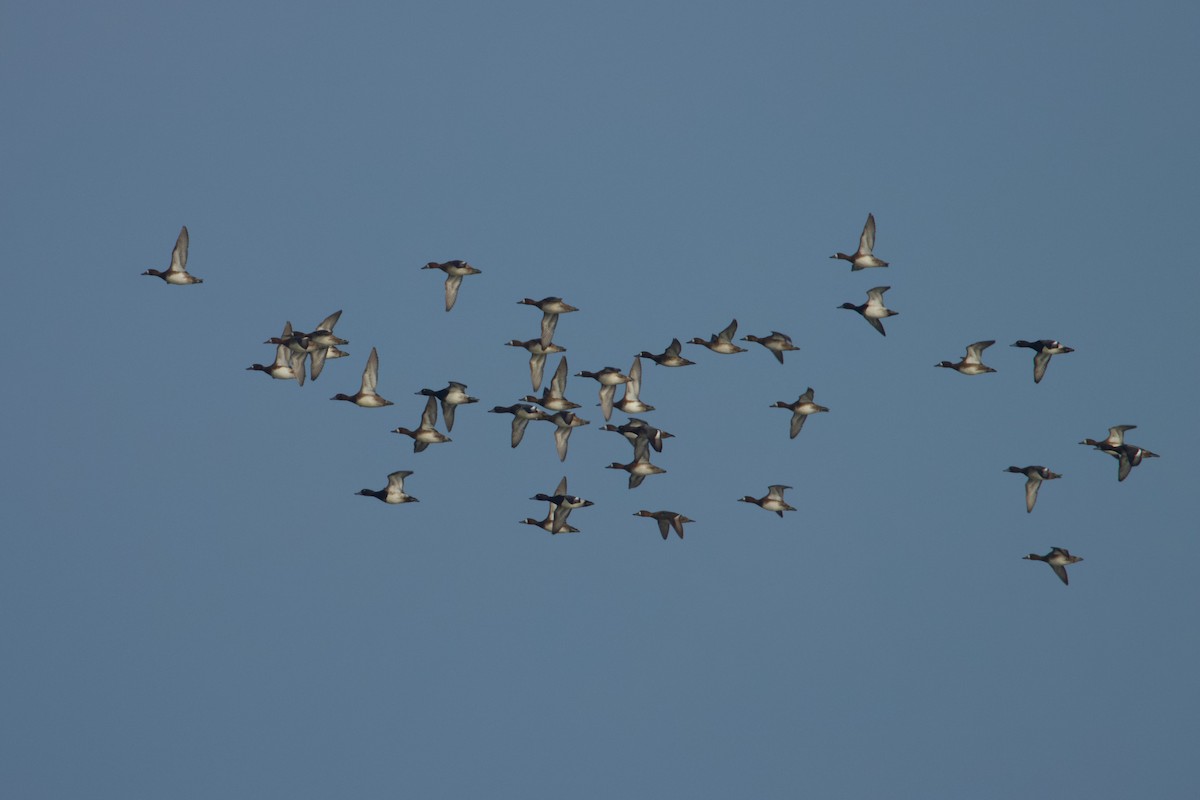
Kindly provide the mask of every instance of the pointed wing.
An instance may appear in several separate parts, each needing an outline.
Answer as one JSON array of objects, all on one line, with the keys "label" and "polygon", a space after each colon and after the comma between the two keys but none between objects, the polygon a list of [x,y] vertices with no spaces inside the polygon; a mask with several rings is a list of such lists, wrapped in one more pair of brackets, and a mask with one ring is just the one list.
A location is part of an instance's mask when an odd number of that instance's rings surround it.
[{"label": "pointed wing", "polygon": [[568,375],[567,358],[564,356],[561,358],[550,385],[551,395],[560,398],[565,398],[565,388]]},{"label": "pointed wing", "polygon": [[770,485],[768,488],[768,499],[783,501],[784,499],[784,491],[793,487],[782,485]]},{"label": "pointed wing", "polygon": [[876,230],[876,224],[872,213],[869,213],[860,238],[859,254],[870,255],[872,252],[875,240]]},{"label": "pointed wing", "polygon": [[629,478],[628,485],[628,489],[638,488],[644,480],[646,476],[643,474],[637,474],[631,473]]},{"label": "pointed wing", "polygon": [[682,515],[676,514],[670,518],[670,521],[679,538],[684,538],[684,530],[682,518]]},{"label": "pointed wing", "polygon": [[670,521],[665,518],[657,518],[657,522],[660,533],[664,541],[668,538],[669,534]]},{"label": "pointed wing", "polygon": [[733,337],[736,333],[738,323],[736,319],[733,319],[729,325],[716,336],[718,340],[726,342],[731,342]]},{"label": "pointed wing", "polygon": [[427,442],[414,439],[414,443],[413,447],[414,453],[418,453],[422,452],[427,448],[429,443]]},{"label": "pointed wing", "polygon": [[572,430],[570,426],[560,426],[556,427],[554,435],[556,448],[560,461],[564,461],[567,455],[569,438]]},{"label": "pointed wing", "polygon": [[680,356],[682,346],[680,341],[676,338],[673,338],[671,344],[666,349],[665,354],[676,357]]},{"label": "pointed wing", "polygon": [[599,392],[599,396],[600,404],[605,421],[610,420],[613,407],[616,385],[601,385]]},{"label": "pointed wing", "polygon": [[305,379],[305,362],[306,354],[303,352],[297,353],[289,348],[285,345],[280,345],[280,347],[286,349],[288,356],[288,362],[300,386],[303,386]]},{"label": "pointed wing", "polygon": [[518,416],[514,416],[512,426],[511,447],[516,448],[522,440],[524,433],[529,421],[528,419]]},{"label": "pointed wing", "polygon": [[379,361],[376,348],[373,347],[362,376],[361,391],[365,393],[375,393],[377,382],[378,367]]},{"label": "pointed wing", "polygon": [[624,385],[624,399],[633,401],[637,400],[640,392],[640,386],[642,379],[642,366],[640,357],[635,357],[632,365],[628,373],[629,379]]},{"label": "pointed wing", "polygon": [[1067,572],[1065,566],[1060,564],[1051,563],[1050,566],[1054,572],[1065,585],[1069,585],[1069,581]]},{"label": "pointed wing", "polygon": [[1042,480],[1034,478],[1029,478],[1026,483],[1025,488],[1025,495],[1026,499],[1027,513],[1032,512],[1041,486]]},{"label": "pointed wing", "polygon": [[1035,384],[1040,382],[1044,375],[1050,361],[1051,355],[1043,351],[1038,351],[1034,357],[1034,378]]},{"label": "pointed wing", "polygon": [[797,404],[809,402],[813,402],[814,398],[814,391],[812,387],[808,387],[805,393],[802,394],[798,399]]},{"label": "pointed wing", "polygon": [[449,312],[453,307],[456,301],[462,281],[462,276],[458,275],[448,275],[445,282],[445,311]]},{"label": "pointed wing", "polygon": [[393,494],[398,495],[403,494],[404,486],[404,479],[414,473],[410,470],[403,470],[391,473],[387,476],[388,480],[388,485],[386,490],[389,495]]},{"label": "pointed wing", "polygon": [[1118,476],[1118,481],[1124,481],[1128,476],[1132,467],[1132,463],[1127,453],[1122,449],[1116,453],[1119,461]]},{"label": "pointed wing", "polygon": [[442,401],[441,404],[442,415],[445,422],[447,432],[452,431],[455,415],[456,405],[448,402]]},{"label": "pointed wing", "polygon": [[557,313],[543,312],[543,317],[541,323],[541,329],[540,342],[543,347],[547,347],[551,342],[556,329],[559,315]]},{"label": "pointed wing", "polygon": [[318,348],[310,354],[310,376],[312,380],[316,380],[319,376],[322,370],[328,352],[328,348]]},{"label": "pointed wing", "polygon": [[535,354],[530,357],[530,370],[533,389],[536,392],[540,390],[543,378],[544,367],[546,358],[544,354],[541,355]]},{"label": "pointed wing", "polygon": [[795,438],[801,430],[808,416],[797,412],[794,412],[790,425],[790,438]]},{"label": "pointed wing", "polygon": [[332,332],[342,313],[342,311],[340,310],[328,316],[317,326],[316,330],[322,330]]},{"label": "pointed wing", "polygon": [[983,350],[995,343],[994,340],[988,340],[973,343],[967,346],[964,362],[968,364],[981,364],[981,355]]},{"label": "pointed wing", "polygon": [[436,398],[431,396],[428,399],[424,410],[421,417],[420,428],[432,428],[436,425],[437,417],[437,409],[438,403]]},{"label": "pointed wing", "polygon": [[869,305],[876,305],[882,307],[884,303],[883,294],[891,288],[890,286],[882,286],[870,289],[867,293]]},{"label": "pointed wing", "polygon": [[631,441],[634,452],[634,462],[649,461],[648,446],[650,443],[650,439],[644,435],[640,435]]},{"label": "pointed wing", "polygon": [[179,272],[185,271],[188,256],[189,240],[189,235],[186,226],[182,227],[171,255],[170,271]]},{"label": "pointed wing", "polygon": [[886,336],[886,332],[880,319],[863,315],[864,319],[883,336]]}]

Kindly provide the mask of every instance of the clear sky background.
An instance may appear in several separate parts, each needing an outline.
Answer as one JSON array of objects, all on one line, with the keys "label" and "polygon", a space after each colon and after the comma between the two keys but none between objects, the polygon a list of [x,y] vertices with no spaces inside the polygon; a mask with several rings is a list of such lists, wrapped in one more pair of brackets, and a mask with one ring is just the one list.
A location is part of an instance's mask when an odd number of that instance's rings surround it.
[{"label": "clear sky background", "polygon": [[[0,785],[19,798],[636,797],[1195,797],[1199,694],[1195,300],[1199,117],[1195,3],[547,3],[173,4],[10,3],[2,14],[3,229],[0,250],[8,336],[0,580]],[[632,491],[609,465],[632,451],[601,425],[595,382],[572,377],[567,390],[591,425],[574,432],[565,465],[555,457],[550,426],[535,423],[512,451],[508,417],[485,412],[530,392],[526,354],[501,343],[536,336],[540,313],[515,301],[550,294],[580,307],[557,328],[572,371],[630,367],[632,354],[742,323],[738,334],[787,331],[801,348],[782,367],[759,345],[735,357],[686,346],[694,368],[645,367],[646,418],[677,436],[654,461],[669,471]],[[349,353],[304,388],[249,371],[287,319],[306,330],[338,308]],[[459,410],[451,442],[419,454],[389,429],[418,422],[422,389],[462,380],[482,402]],[[518,523],[563,476],[595,505],[571,516],[583,534],[554,537]],[[1115,460],[1076,443],[1134,423],[1129,440],[1161,454],[1118,484]],[[174,288],[138,273],[164,267],[181,224],[191,229],[190,268],[205,284]],[[384,411],[329,402],[335,392],[355,392],[370,347],[378,347]],[[868,211],[878,218],[877,254],[893,266],[855,273],[829,254],[853,249]],[[889,284],[887,338],[837,305]],[[788,412],[768,408],[811,387],[830,409],[788,440]],[[462,257],[481,269],[445,314],[441,275],[420,266]],[[1007,347],[1017,339],[1057,338],[1074,347],[1034,386],[1031,351]],[[400,468],[420,503],[393,507],[353,494]],[[969,378],[932,366],[984,338],[995,374]],[[1054,546],[1082,555],[1068,588],[1023,555]],[[1002,470],[1034,463],[1062,473],[1026,514],[1022,478]],[[665,543],[641,510],[676,509],[698,521]],[[786,520],[735,500],[791,484]]]}]

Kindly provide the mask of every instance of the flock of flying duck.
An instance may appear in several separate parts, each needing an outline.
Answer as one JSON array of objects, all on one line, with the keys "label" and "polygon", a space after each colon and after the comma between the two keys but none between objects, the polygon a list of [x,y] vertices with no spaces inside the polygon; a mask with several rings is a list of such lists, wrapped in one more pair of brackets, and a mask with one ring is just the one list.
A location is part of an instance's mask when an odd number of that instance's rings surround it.
[{"label": "flock of flying duck", "polygon": [[[560,315],[579,310],[555,296],[538,300],[524,298],[517,303],[537,307],[542,313],[539,337],[527,340],[513,339],[506,344],[528,351],[531,382],[534,392],[513,405],[492,407],[491,412],[512,415],[511,447],[519,446],[529,421],[552,422],[556,450],[561,462],[566,459],[570,434],[577,427],[591,424],[572,411],[581,406],[566,399],[567,361],[563,355],[548,386],[541,388],[547,355],[563,353],[566,349],[552,342]],[[276,346],[276,358],[270,365],[254,364],[246,369],[263,372],[278,380],[317,380],[327,359],[347,356],[338,346],[349,343],[333,334],[340,310],[321,321],[312,332],[297,332],[288,321],[279,336],[265,341]],[[678,368],[696,363],[682,356],[682,344],[677,337],[659,354],[642,351],[636,355],[627,374],[612,366],[575,374],[599,382],[599,404],[606,423],[615,408],[631,416],[655,410],[640,399],[643,357],[663,367]],[[456,406],[479,402],[466,393],[467,385],[453,381],[441,390],[422,389],[416,393],[428,398],[417,428],[396,427],[392,432],[413,438],[414,453],[452,440],[436,428],[439,406],[447,433],[453,429]],[[600,429],[621,434],[633,447],[633,458],[627,465],[615,461],[607,467],[627,471],[629,489],[639,487],[646,477],[666,472],[650,462],[650,451],[662,452],[663,440],[674,436],[635,416],[621,425],[606,424]],[[579,532],[567,522],[572,511],[593,505],[591,501],[569,494],[565,475],[551,494],[539,493],[530,499],[548,503],[546,518],[520,520],[554,534]],[[1137,426],[1117,425],[1103,441],[1086,438],[1081,443],[1118,459],[1118,481],[1125,481],[1133,467],[1158,454],[1124,441],[1124,434]],[[356,394],[338,393],[332,398],[366,408],[380,408],[394,404],[377,393],[379,354],[372,347]],[[186,271],[190,235],[184,225],[172,251],[169,269],[143,271],[174,286],[204,282]],[[838,252],[829,257],[851,262],[851,271],[890,266],[873,254],[876,230],[875,218],[869,213],[855,254]],[[865,304],[843,303],[839,308],[856,311],[881,335],[887,335],[881,321],[899,313],[885,307],[883,296],[890,286],[870,288]],[[482,272],[461,259],[442,263],[430,262],[421,268],[445,272],[445,311],[453,309],[464,277]],[[996,341],[986,340],[967,345],[965,354],[958,362],[942,361],[934,366],[973,376],[997,371],[982,362],[983,352]],[[830,410],[815,403],[811,386],[794,402],[777,401],[770,407],[791,410],[790,437],[795,439],[809,416]],[[1056,340],[1018,341],[1011,346],[1035,350],[1033,382],[1041,383],[1052,356],[1074,352]],[[389,505],[419,501],[404,491],[404,482],[412,470],[390,472],[385,489],[362,489],[356,494],[376,498]],[[1042,483],[1063,477],[1044,466],[1007,467],[1006,472],[1025,475],[1026,512],[1032,512]],[[738,324],[736,319],[709,339],[693,338],[688,342],[727,356],[747,351],[734,342]],[[695,522],[679,512],[638,510],[634,515],[654,519],[664,541],[672,530],[682,539],[685,523]],[[1064,584],[1069,584],[1066,566],[1084,560],[1063,548],[1054,547],[1045,555],[1031,553],[1023,559],[1046,562]],[[738,499],[783,516],[785,511],[797,510],[784,500],[787,485],[775,484],[761,497],[744,496]],[[774,330],[767,336],[746,335],[740,340],[763,345],[782,365],[785,352],[798,350],[788,335]],[[623,386],[623,398],[615,399],[617,386]]]}]

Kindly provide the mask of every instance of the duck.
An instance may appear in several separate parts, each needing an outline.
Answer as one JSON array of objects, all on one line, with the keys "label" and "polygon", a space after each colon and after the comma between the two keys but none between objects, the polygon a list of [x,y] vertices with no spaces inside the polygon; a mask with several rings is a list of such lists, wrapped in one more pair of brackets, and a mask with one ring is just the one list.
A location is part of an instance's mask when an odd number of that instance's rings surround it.
[{"label": "duck", "polygon": [[437,417],[437,398],[429,397],[422,415],[418,429],[412,430],[402,427],[395,428],[390,432],[410,436],[414,441],[413,449],[416,454],[422,452],[431,444],[451,442],[450,438],[435,429]]},{"label": "duck", "polygon": [[265,372],[275,379],[282,380],[299,380],[293,366],[292,357],[287,347],[283,345],[277,345],[276,352],[276,357],[273,363],[269,365],[264,365],[256,363],[245,369],[254,370]]},{"label": "duck", "polygon": [[850,256],[839,251],[829,258],[847,260],[852,263],[851,272],[874,267],[888,267],[889,263],[878,258],[872,254],[876,232],[876,224],[872,213],[869,213],[861,235],[858,250]]},{"label": "duck", "polygon": [[360,390],[354,395],[337,394],[330,399],[351,402],[361,407],[368,408],[376,408],[393,405],[392,401],[386,400],[376,393],[378,369],[378,360],[377,349],[373,347],[363,372]]},{"label": "duck", "polygon": [[508,346],[525,348],[530,354],[530,372],[533,390],[540,391],[542,382],[545,362],[547,354],[567,352],[565,348],[553,343],[543,346],[538,339],[524,341],[513,339],[506,343]]},{"label": "duck", "polygon": [[565,523],[558,531],[554,530],[554,519],[552,514],[548,514],[545,520],[538,520],[528,517],[518,521],[521,524],[533,525],[552,534],[567,533],[577,533],[581,530]]},{"label": "duck", "polygon": [[1063,345],[1056,340],[1042,340],[1033,341],[1019,340],[1010,346],[1036,350],[1034,358],[1034,384],[1040,383],[1049,364],[1051,356],[1074,352],[1073,348]]},{"label": "duck", "polygon": [[565,388],[568,375],[567,359],[563,355],[548,387],[545,388],[540,398],[532,395],[525,396],[520,399],[525,402],[538,404],[551,411],[565,411],[581,407],[580,405],[569,401],[565,396]]},{"label": "duck", "polygon": [[472,397],[466,393],[467,385],[459,382],[450,381],[447,387],[436,391],[424,388],[414,394],[437,398],[440,402],[443,417],[448,432],[452,431],[455,415],[455,410],[458,405],[469,404],[478,402],[478,398]]},{"label": "duck", "polygon": [[666,510],[653,512],[646,510],[639,510],[632,516],[652,518],[657,521],[659,531],[663,540],[667,540],[671,529],[675,531],[680,539],[684,539],[684,524],[696,522],[680,513]]},{"label": "duck", "polygon": [[578,311],[579,309],[564,302],[561,297],[547,297],[540,300],[534,300],[528,297],[516,302],[520,304],[531,305],[539,308],[543,313],[541,325],[541,335],[539,341],[543,347],[548,347],[551,343],[560,314]]},{"label": "duck", "polygon": [[526,427],[530,421],[550,421],[550,415],[533,405],[522,403],[518,403],[510,406],[495,406],[489,413],[507,413],[513,415],[511,444],[511,448],[516,448],[522,440]]},{"label": "duck", "polygon": [[154,276],[160,278],[170,285],[186,285],[203,283],[203,279],[194,276],[186,272],[189,242],[189,236],[187,227],[183,225],[171,254],[170,264],[167,270],[161,271],[151,268],[140,274],[147,276]]},{"label": "duck", "polygon": [[445,311],[449,312],[454,307],[460,288],[463,277],[470,275],[481,274],[481,271],[462,260],[453,260],[445,262],[429,262],[421,269],[437,269],[443,271],[447,276],[445,282]]},{"label": "duck", "polygon": [[285,349],[288,360],[288,364],[300,386],[304,386],[305,378],[305,370],[304,366],[308,343],[306,335],[294,333],[290,320],[285,323],[281,336],[268,338],[263,344],[274,344]]},{"label": "duck", "polygon": [[1021,558],[1025,560],[1041,561],[1050,565],[1054,572],[1065,585],[1069,585],[1069,579],[1066,569],[1067,565],[1081,562],[1084,558],[1071,555],[1067,548],[1053,547],[1049,553],[1045,555],[1031,553]]},{"label": "duck", "polygon": [[590,422],[567,410],[562,410],[552,415],[547,418],[557,426],[554,435],[556,450],[561,462],[566,460],[569,438],[573,428],[590,424]]},{"label": "duck", "polygon": [[886,337],[886,332],[882,324],[881,320],[888,317],[897,315],[900,313],[889,309],[884,306],[883,294],[892,287],[882,286],[870,289],[867,293],[868,299],[866,303],[858,306],[848,302],[842,304],[839,308],[856,311],[882,335]]},{"label": "duck", "polygon": [[576,373],[577,377],[591,378],[600,383],[599,397],[600,405],[605,421],[611,418],[616,386],[629,382],[630,377],[622,373],[615,367],[608,366],[598,371],[583,371]]},{"label": "duck", "polygon": [[321,373],[330,348],[350,343],[346,340],[338,337],[333,333],[333,329],[340,317],[342,311],[338,310],[321,321],[313,331],[307,334],[299,334],[305,341],[305,353],[309,358],[309,377],[315,381]]},{"label": "duck", "polygon": [[796,509],[784,501],[784,491],[794,487],[782,485],[769,485],[768,494],[760,499],[749,496],[745,496],[739,499],[740,502],[752,503],[766,510],[775,512],[781,519],[784,511],[795,511]]},{"label": "duck", "polygon": [[1110,427],[1107,438],[1103,440],[1095,440],[1090,438],[1086,438],[1078,444],[1080,444],[1092,446],[1097,449],[1104,449],[1120,447],[1124,444],[1124,433],[1129,430],[1136,429],[1137,425],[1119,425]]},{"label": "duck", "polygon": [[958,362],[942,361],[934,367],[949,368],[965,375],[976,375],[996,372],[996,370],[983,364],[981,360],[982,351],[994,344],[996,340],[987,340],[973,343],[967,346],[965,356]]},{"label": "duck", "polygon": [[704,340],[697,337],[691,339],[688,343],[704,346],[716,353],[725,354],[733,354],[745,352],[747,350],[733,343],[732,339],[736,332],[738,324],[737,320],[733,319],[729,326],[720,332],[711,336],[709,340]]},{"label": "duck", "polygon": [[628,488],[631,489],[639,487],[647,476],[657,474],[665,474],[666,470],[650,463],[648,458],[636,458],[628,464],[621,464],[617,462],[612,463],[605,468],[625,470],[629,473]]},{"label": "duck", "polygon": [[420,501],[415,497],[404,493],[404,479],[412,475],[414,471],[408,470],[391,472],[387,477],[388,483],[384,489],[380,490],[362,489],[355,494],[374,497],[388,504],[401,504]]},{"label": "duck", "polygon": [[1024,474],[1027,478],[1025,490],[1027,513],[1032,512],[1036,501],[1039,490],[1043,481],[1061,478],[1061,474],[1054,473],[1046,467],[1037,465],[1024,467],[1010,466],[1005,471],[1011,473]]},{"label": "duck", "polygon": [[1152,458],[1159,457],[1157,454],[1135,445],[1129,445],[1124,442],[1124,433],[1137,427],[1133,425],[1118,425],[1110,428],[1108,437],[1104,440],[1084,439],[1080,444],[1089,445],[1118,459],[1118,481],[1124,481],[1128,476],[1132,468],[1141,464],[1144,458]]},{"label": "duck", "polygon": [[813,387],[809,387],[793,404],[782,401],[778,401],[769,407],[786,409],[793,412],[790,425],[790,438],[795,439],[802,428],[808,416],[816,413],[829,412],[829,408],[813,403],[814,393]]},{"label": "duck", "polygon": [[564,475],[552,495],[539,493],[529,499],[544,501],[550,503],[550,518],[552,518],[552,528],[551,533],[558,533],[565,527],[567,518],[573,510],[594,505],[592,501],[584,499],[578,496],[567,494],[567,477]]},{"label": "duck", "polygon": [[661,429],[655,427],[638,418],[630,418],[625,425],[617,426],[610,424],[600,427],[601,430],[617,432],[624,436],[633,444],[635,451],[635,461],[639,450],[639,442],[649,445],[657,452],[662,452],[664,438],[674,438],[674,435]]},{"label": "duck", "polygon": [[673,338],[670,344],[662,354],[653,354],[644,350],[637,354],[640,357],[648,358],[658,365],[669,367],[682,367],[695,364],[695,362],[681,356],[682,345],[678,338]]},{"label": "duck", "polygon": [[784,364],[784,351],[797,351],[801,348],[794,345],[790,337],[777,331],[771,331],[770,336],[760,337],[753,335],[747,335],[741,340],[759,343],[766,348],[773,354],[780,364]]},{"label": "duck", "polygon": [[642,413],[653,411],[654,407],[644,402],[639,399],[642,377],[642,369],[640,357],[635,357],[628,374],[630,379],[624,384],[623,397],[612,405],[627,414]]}]

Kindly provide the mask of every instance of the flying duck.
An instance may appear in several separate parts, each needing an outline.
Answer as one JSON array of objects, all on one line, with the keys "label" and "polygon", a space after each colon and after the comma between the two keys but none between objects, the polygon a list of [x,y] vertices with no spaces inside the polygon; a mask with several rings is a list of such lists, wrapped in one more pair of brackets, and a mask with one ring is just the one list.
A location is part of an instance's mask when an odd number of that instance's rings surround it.
[{"label": "flying duck", "polygon": [[632,515],[656,519],[662,539],[667,540],[672,527],[680,539],[684,539],[684,523],[691,523],[695,521],[677,512],[663,510],[652,512],[645,510],[640,510]]},{"label": "flying duck", "polygon": [[481,273],[481,271],[462,260],[452,260],[443,263],[429,262],[421,269],[439,269],[447,275],[445,282],[445,311],[449,312],[455,304],[460,288],[463,277]]},{"label": "flying duck", "polygon": [[794,403],[787,403],[783,401],[777,401],[770,408],[781,408],[793,411],[790,426],[790,438],[795,438],[802,428],[808,416],[816,413],[829,412],[829,408],[813,403],[814,393],[813,387],[809,387]]},{"label": "flying duck", "polygon": [[1069,586],[1069,581],[1066,566],[1072,564],[1080,562],[1084,558],[1071,555],[1068,550],[1054,546],[1048,554],[1042,555],[1031,553],[1023,557],[1024,560],[1042,561],[1048,564],[1063,583]]},{"label": "flying duck", "polygon": [[1061,478],[1061,474],[1054,473],[1044,466],[1031,466],[1021,467],[1011,466],[1004,471],[1011,473],[1024,474],[1027,478],[1025,490],[1027,513],[1033,510],[1039,490],[1043,481]]},{"label": "flying duck", "polygon": [[140,274],[159,277],[168,284],[177,285],[200,284],[203,280],[186,272],[189,242],[189,236],[187,228],[183,226],[172,251],[169,268],[165,271],[161,271],[151,268]]},{"label": "flying duck", "polygon": [[1034,382],[1039,384],[1042,379],[1052,356],[1074,352],[1073,348],[1066,346],[1055,340],[1041,340],[1033,341],[1019,340],[1010,346],[1028,348],[1035,350],[1034,363]]},{"label": "flying duck", "polygon": [[876,257],[872,254],[876,232],[876,225],[873,214],[869,213],[861,235],[858,250],[851,256],[838,251],[829,258],[845,260],[852,263],[851,271],[855,271],[873,267],[888,267],[889,263]]},{"label": "flying duck", "polygon": [[330,399],[351,402],[361,407],[368,408],[377,408],[391,405],[394,403],[383,398],[376,393],[378,366],[378,357],[376,349],[373,347],[363,372],[360,390],[354,395],[337,394]]},{"label": "flying duck", "polygon": [[987,340],[973,343],[967,346],[965,356],[957,363],[944,360],[934,366],[937,367],[953,369],[964,375],[975,375],[996,372],[996,370],[983,364],[981,360],[982,351],[994,344],[996,340]]},{"label": "flying duck", "polygon": [[870,289],[867,293],[868,299],[866,303],[858,306],[848,302],[842,304],[839,308],[856,311],[882,335],[886,336],[886,332],[882,324],[881,320],[890,316],[898,315],[899,312],[887,309],[884,305],[883,294],[892,287],[883,286]]},{"label": "flying duck", "polygon": [[388,504],[402,504],[412,502],[419,502],[417,498],[404,493],[404,479],[414,473],[410,470],[403,470],[391,473],[387,476],[388,483],[385,489],[379,490],[363,489],[356,493],[357,495],[374,497]]}]

